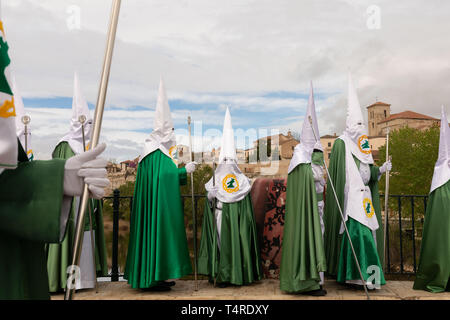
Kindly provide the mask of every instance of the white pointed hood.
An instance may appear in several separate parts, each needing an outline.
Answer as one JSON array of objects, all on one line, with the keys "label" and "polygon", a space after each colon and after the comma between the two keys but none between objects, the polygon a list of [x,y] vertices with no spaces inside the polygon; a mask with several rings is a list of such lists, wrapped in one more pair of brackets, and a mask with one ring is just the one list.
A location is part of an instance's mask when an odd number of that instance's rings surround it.
[{"label": "white pointed hood", "polygon": [[[234,132],[232,126],[231,117],[229,109],[227,108],[224,121],[222,140],[221,150],[219,158],[219,164],[215,171],[215,184],[218,188],[216,196],[219,201],[227,203],[233,203],[242,200],[251,191],[251,184],[249,179],[243,174],[238,166],[234,138]],[[205,185],[206,191],[211,191],[214,187],[213,177]]]},{"label": "white pointed hood", "polygon": [[[16,133],[21,143],[23,148],[25,149],[25,126],[22,121],[22,117],[26,115],[26,114],[22,97],[16,83],[15,77],[16,76],[12,75],[12,89],[14,96],[14,101],[16,112]],[[32,157],[31,138],[31,134],[30,125],[28,125],[27,130],[28,134],[27,141],[27,154],[29,158]]]},{"label": "white pointed hood", "polygon": [[219,164],[224,162],[224,159],[237,161],[237,159],[234,138],[234,132],[232,127],[231,118],[230,112],[227,106],[224,122],[223,128],[223,132],[221,144],[221,149],[219,157]]},{"label": "white pointed hood", "polygon": [[82,126],[79,120],[79,116],[83,115],[86,117],[86,121],[84,125],[84,129],[85,141],[86,148],[88,148],[92,132],[93,121],[91,117],[87,102],[83,95],[77,73],[74,73],[74,91],[72,105],[72,115],[70,125],[70,131],[59,142],[67,141],[75,154],[79,154],[84,152],[83,147],[83,137]]},{"label": "white pointed hood", "polygon": [[[288,174],[297,166],[302,163],[311,163],[311,157],[314,149],[321,150],[323,153],[323,148],[320,142],[320,138],[316,113],[314,100],[314,96],[313,87],[311,81],[310,88],[310,93],[309,97],[307,110],[304,118],[302,130],[300,140],[300,144],[297,145],[294,150],[293,157],[290,162],[288,170]],[[312,125],[309,120],[309,117],[311,117]]]},{"label": "white pointed hood", "polygon": [[439,154],[438,159],[435,165],[433,177],[431,186],[430,193],[446,183],[450,180],[450,129],[448,124],[448,120],[445,111],[444,106],[442,106],[441,111],[441,126],[440,131]]},{"label": "white pointed hood", "polygon": [[348,81],[348,104],[346,124],[346,128],[343,134],[352,141],[349,145],[351,153],[362,162],[368,164],[372,164],[374,163],[366,126],[365,125],[357,93],[352,80],[351,74],[349,72]]},{"label": "white pointed hood", "polygon": [[149,154],[158,149],[169,157],[174,160],[176,157],[176,137],[174,132],[174,128],[170,110],[163,80],[161,76],[157,102],[154,119],[154,128],[152,132],[145,142],[143,153],[139,161],[141,161]]}]

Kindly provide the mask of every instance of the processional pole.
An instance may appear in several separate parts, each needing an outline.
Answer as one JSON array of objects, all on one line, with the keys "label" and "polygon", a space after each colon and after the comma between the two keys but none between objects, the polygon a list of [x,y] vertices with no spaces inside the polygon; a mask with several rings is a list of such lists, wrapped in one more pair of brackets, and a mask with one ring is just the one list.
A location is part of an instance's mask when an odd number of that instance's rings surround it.
[{"label": "processional pole", "polygon": [[30,116],[26,115],[24,115],[21,119],[21,120],[24,125],[24,142],[25,152],[28,159],[28,126],[31,121],[31,120]]},{"label": "processional pole", "polygon": [[[191,196],[193,219],[193,230],[194,236],[193,240],[194,250],[194,267],[195,291],[198,291],[198,268],[197,245],[197,213],[196,215],[194,200],[195,202],[194,189],[194,181],[193,172],[190,173],[191,183]],[[188,122],[189,137],[190,151],[190,160],[192,163],[193,159],[192,137],[191,135],[191,118],[189,115],[187,120]]]},{"label": "processional pole", "polygon": [[[390,170],[386,170],[385,183],[386,181],[385,188],[385,213],[384,234],[384,243],[383,241],[384,249],[383,251],[384,255],[384,262],[385,272],[387,269],[387,249],[386,242],[387,238],[388,218],[389,209],[388,205],[389,195],[389,186]],[[391,156],[389,156],[389,127],[387,128],[386,143],[386,162],[390,161],[391,160]]]},{"label": "processional pole", "polygon": [[[95,285],[96,293],[98,293],[98,288],[97,273],[96,269],[95,248],[95,242],[93,230],[92,208],[88,204],[89,222],[89,228],[91,239],[92,258],[93,260],[93,268],[95,279]],[[86,121],[87,120],[85,115],[80,115],[78,120],[81,124],[82,133],[83,151],[83,152],[87,152],[86,147],[85,130],[85,126],[84,125]]]},{"label": "processional pole", "polygon": [[[216,211],[217,203],[217,198],[215,197],[214,196],[212,213],[213,223],[213,256],[212,263],[213,261],[212,269],[212,273],[214,280],[214,288],[216,285],[216,279],[217,281],[216,274],[216,270],[217,248],[218,244],[217,237],[218,237],[217,230]],[[215,184],[216,177],[215,175],[216,167],[215,156],[214,154],[213,165],[213,189],[215,189],[216,182]]]},{"label": "processional pole", "polygon": [[[331,187],[339,210],[344,228],[349,241],[350,246],[360,275],[365,292],[368,300],[370,300],[370,297],[367,288],[360,266],[350,235],[346,225],[343,213],[335,190],[334,184],[333,182],[324,157],[324,164]],[[312,125],[312,120],[311,116],[308,116],[309,121],[316,141],[317,142],[319,141],[316,135],[313,124]]]},{"label": "processional pole", "polygon": [[[100,134],[103,114],[108,84],[115,40],[120,9],[121,0],[114,0],[111,11],[111,15],[103,67],[95,112],[93,132],[91,143],[92,149],[96,147],[98,143]],[[80,257],[82,244],[83,240],[82,233],[84,225],[84,213],[86,210],[89,198],[89,194],[88,185],[84,183],[84,187],[77,219],[71,269],[68,275],[69,277],[75,273],[75,266],[78,266]],[[67,286],[65,294],[65,300],[71,300],[76,287],[72,284],[67,283]]]}]

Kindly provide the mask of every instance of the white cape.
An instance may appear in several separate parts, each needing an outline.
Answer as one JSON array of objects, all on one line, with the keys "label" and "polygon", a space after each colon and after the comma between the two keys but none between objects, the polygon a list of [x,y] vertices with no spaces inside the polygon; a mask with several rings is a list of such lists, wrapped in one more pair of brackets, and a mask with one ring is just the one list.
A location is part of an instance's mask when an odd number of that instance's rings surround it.
[{"label": "white cape", "polygon": [[[347,221],[349,216],[366,226],[373,231],[378,229],[379,227],[372,201],[371,193],[369,187],[364,185],[363,181],[352,155],[350,146],[353,142],[345,135],[338,137],[345,142],[345,157],[346,175],[344,209],[344,220]],[[340,233],[343,233],[344,228],[342,223]]]},{"label": "white cape", "polygon": [[441,116],[440,143],[439,146],[439,154],[438,159],[435,165],[433,177],[431,186],[430,193],[446,183],[450,180],[450,130],[444,108],[442,105]]},{"label": "white cape", "polygon": [[[216,194],[216,198],[220,201],[226,203],[232,203],[237,202],[245,198],[251,190],[251,186],[250,179],[245,176],[241,171],[236,163],[227,163],[225,162],[218,165],[215,172],[215,185],[218,186],[218,190]],[[213,177],[205,184],[205,188],[209,193],[213,188]]]}]

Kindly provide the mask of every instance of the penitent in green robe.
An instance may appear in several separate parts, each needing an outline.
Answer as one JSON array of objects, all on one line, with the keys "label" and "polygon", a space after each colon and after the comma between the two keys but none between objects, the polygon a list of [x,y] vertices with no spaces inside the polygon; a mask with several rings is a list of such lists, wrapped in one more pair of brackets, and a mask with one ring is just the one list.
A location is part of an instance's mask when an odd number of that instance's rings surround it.
[{"label": "penitent in green robe", "polygon": [[450,291],[450,205],[450,181],[446,181],[448,182],[434,190],[430,195],[426,212],[424,225],[419,264],[413,288],[417,290],[425,290],[436,293],[446,291]]},{"label": "penitent in green robe", "polygon": [[147,288],[157,285],[159,281],[178,278],[192,273],[192,271],[184,223],[184,217],[180,191],[180,186],[187,183],[186,168],[177,168],[172,159],[158,149],[148,155],[139,163],[134,193],[133,206],[130,227],[130,236],[125,273],[124,277],[133,288]]},{"label": "penitent in green robe", "polygon": [[[339,234],[342,219],[330,184],[330,179],[328,179],[327,186],[324,216],[324,224],[325,228],[324,237],[324,243],[327,265],[327,275],[336,278],[337,276],[339,282],[345,282],[345,280],[360,280],[360,276],[355,263],[347,237],[345,233]],[[349,216],[346,224],[348,229],[360,263],[364,279],[367,280],[368,275],[367,268],[371,265],[376,265],[382,268],[384,254],[383,252],[384,248],[383,244],[384,238],[382,223],[381,210],[378,186],[378,182],[379,168],[370,164],[371,173],[371,177],[368,185],[371,191],[372,200],[379,226],[376,232],[376,245],[371,230]],[[346,176],[345,159],[345,142],[338,138],[333,145],[329,167],[329,172],[335,187],[336,193],[342,210],[344,210],[344,203],[345,195],[344,193]],[[359,170],[360,161],[355,157],[353,157]],[[385,283],[382,269],[381,271],[381,284]]]},{"label": "penitent in green robe", "polygon": [[210,276],[211,282],[214,278],[213,265],[217,283],[230,283],[236,285],[247,285],[251,283],[262,279],[262,271],[260,254],[257,237],[256,224],[250,194],[247,194],[244,199],[233,203],[222,203],[222,217],[220,235],[220,248],[218,248],[214,235],[214,218],[212,209],[207,200],[205,205],[199,254],[198,273]]},{"label": "penitent in green robe", "polygon": [[[80,199],[75,197],[72,201],[72,206],[70,214],[65,238],[61,244],[48,244],[47,249],[48,253],[47,264],[49,280],[49,286],[50,292],[56,292],[61,291],[66,288],[67,274],[66,272],[68,267],[72,262],[73,248],[76,224],[76,220],[77,212],[74,211],[79,207],[74,203]],[[96,266],[97,276],[107,276],[107,252],[105,242],[102,209],[102,205],[101,200],[89,199],[89,208],[92,213],[93,230],[95,231],[95,239],[94,243],[95,249]],[[53,152],[52,157],[66,160],[75,155],[68,143],[64,141],[58,144]],[[86,211],[84,222],[85,222],[85,231],[89,231],[90,227],[89,215]]]},{"label": "penitent in green robe", "polygon": [[317,195],[311,165],[304,163],[299,165],[288,175],[287,186],[285,220],[282,245],[282,256],[280,270],[280,289],[287,292],[305,292],[320,289],[320,272],[326,271],[326,264],[318,206],[318,197],[323,195]]},{"label": "penitent in green robe", "polygon": [[22,149],[19,155],[19,164],[16,170],[5,170],[0,176],[0,299],[50,299],[46,264],[45,243],[57,243],[61,241],[65,231],[66,217],[62,211],[64,171],[65,161],[60,159],[48,161],[36,161],[28,162],[25,153]]}]

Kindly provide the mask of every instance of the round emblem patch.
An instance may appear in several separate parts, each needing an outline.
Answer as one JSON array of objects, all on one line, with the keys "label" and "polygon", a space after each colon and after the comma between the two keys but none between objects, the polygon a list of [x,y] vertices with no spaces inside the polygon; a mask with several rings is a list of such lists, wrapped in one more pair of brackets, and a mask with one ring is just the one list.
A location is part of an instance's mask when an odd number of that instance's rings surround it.
[{"label": "round emblem patch", "polygon": [[233,193],[238,191],[239,189],[239,183],[235,175],[233,174],[227,174],[222,181],[222,185],[224,190],[229,193]]},{"label": "round emblem patch", "polygon": [[363,206],[365,213],[368,218],[372,218],[373,217],[375,213],[373,205],[371,199],[367,198],[366,197],[363,201]]},{"label": "round emblem patch", "polygon": [[177,152],[178,150],[176,145],[174,146],[173,146],[169,149],[169,153],[172,159],[176,159],[177,157]]},{"label": "round emblem patch", "polygon": [[371,152],[371,150],[368,137],[366,136],[368,135],[362,135],[358,140],[358,146],[361,152],[362,152],[365,154],[370,154]]}]

